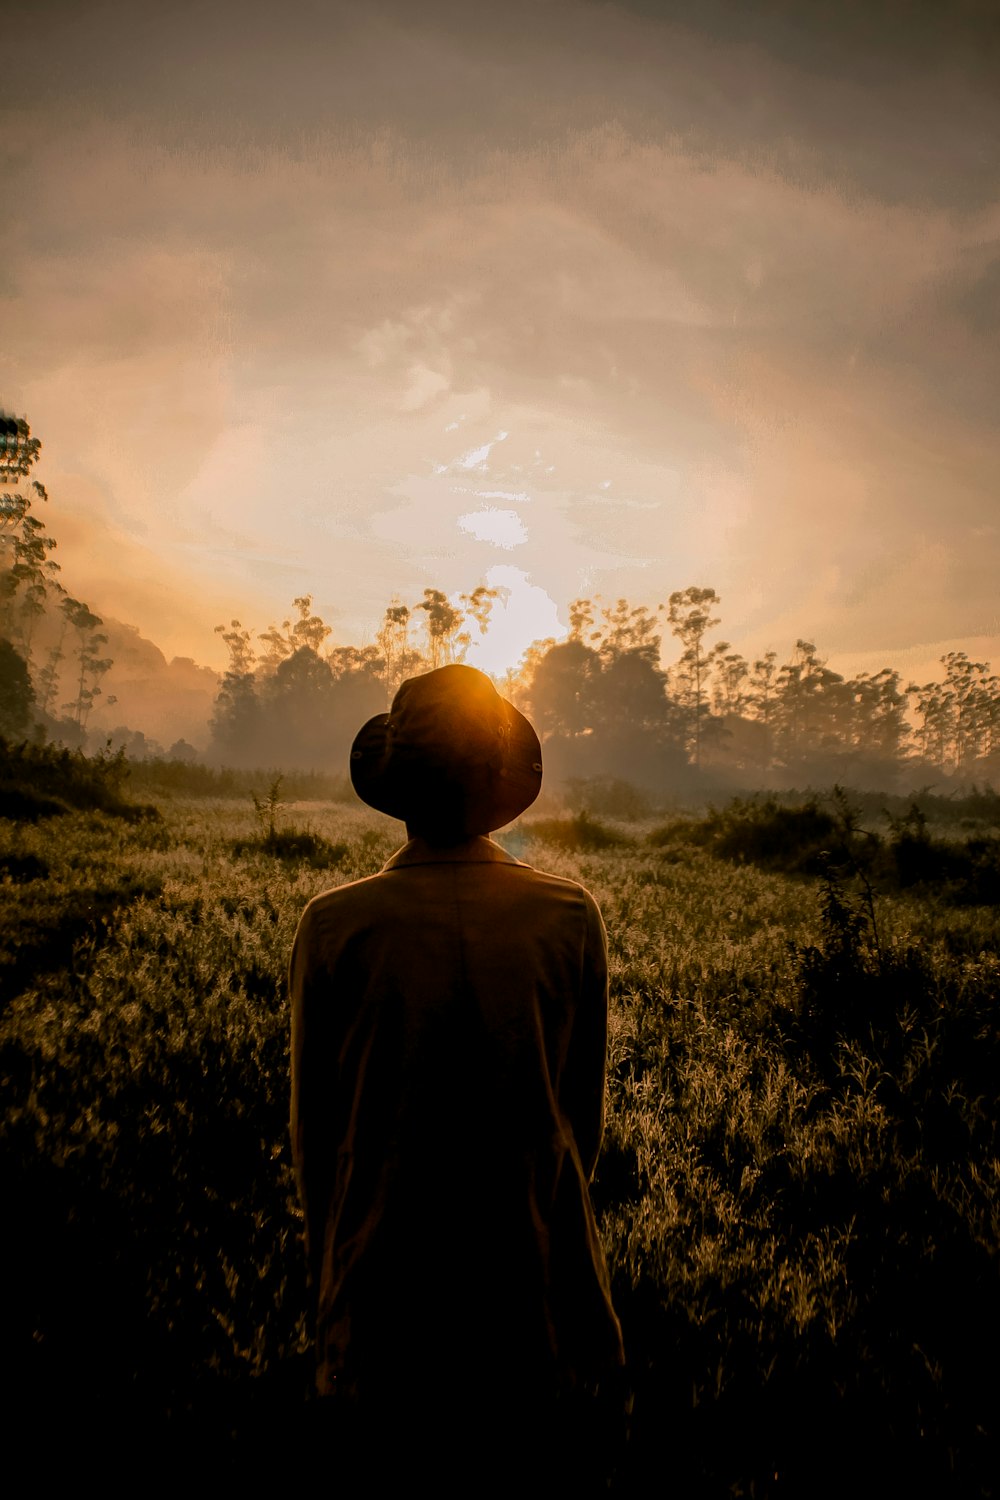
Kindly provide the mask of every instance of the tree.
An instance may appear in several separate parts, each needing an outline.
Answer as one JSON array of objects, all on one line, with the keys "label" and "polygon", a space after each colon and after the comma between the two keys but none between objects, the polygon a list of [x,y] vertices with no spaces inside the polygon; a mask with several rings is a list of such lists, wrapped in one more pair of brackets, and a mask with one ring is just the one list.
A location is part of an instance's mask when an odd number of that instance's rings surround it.
[{"label": "tree", "polygon": [[40,440],[31,437],[29,426],[23,418],[14,418],[0,412],[0,482],[7,483],[28,475],[32,466],[37,460],[41,447]]},{"label": "tree", "polygon": [[569,607],[570,632],[569,639],[575,641],[582,641],[587,637],[592,644],[600,639],[600,630],[588,636],[594,624],[594,611],[592,602],[588,599],[577,599],[572,602]]},{"label": "tree", "polygon": [[720,651],[715,661],[715,676],[712,692],[713,712],[725,716],[740,716],[745,712],[748,700],[748,693],[745,685],[749,674],[749,668],[745,659],[737,652],[729,651],[724,653]]},{"label": "tree", "polygon": [[[56,579],[60,567],[48,556],[57,543],[47,533],[43,522],[31,512],[33,500],[48,501],[47,490],[34,479],[24,492],[3,492],[0,525],[0,632],[10,640],[31,669],[32,644],[36,627],[45,610],[50,591],[63,592]],[[40,454],[40,440],[31,437],[28,422],[0,414],[0,479],[6,483],[27,477]]]},{"label": "tree", "polygon": [[850,694],[845,690],[843,677],[829,670],[824,661],[818,657],[815,644],[799,638],[792,660],[784,665],[778,674],[777,722],[782,760],[787,765],[806,760],[821,748],[829,749],[847,740],[842,728],[850,717]]},{"label": "tree", "polygon": [[85,605],[67,595],[63,598],[61,607],[70,627],[77,632],[77,649],[76,698],[62,707],[74,716],[74,721],[81,734],[85,732],[88,718],[95,700],[101,693],[100,680],[112,666],[112,659],[101,655],[101,647],[106,645],[108,637],[97,629],[104,622]]},{"label": "tree", "polygon": [[950,759],[954,740],[954,705],[950,691],[945,683],[937,681],[920,686],[915,683],[910,683],[906,692],[916,698],[915,709],[920,721],[914,733],[914,738],[920,757],[934,765],[944,767]]},{"label": "tree", "polygon": [[759,765],[766,770],[772,765],[774,751],[773,732],[777,700],[777,652],[770,650],[754,662],[747,693],[747,705],[755,722],[761,726]]},{"label": "tree", "polygon": [[906,717],[907,693],[900,691],[900,673],[888,668],[884,668],[875,674],[863,673],[845,683],[845,689],[851,700],[852,718],[849,728],[850,743],[856,749],[886,760],[895,760],[900,757],[907,731]]},{"label": "tree", "polygon": [[971,771],[979,760],[985,756],[991,743],[991,722],[999,684],[996,677],[991,677],[988,663],[970,661],[965,652],[950,652],[941,658],[946,671],[946,687],[952,706],[953,746],[952,756],[955,766],[961,771]]},{"label": "tree", "polygon": [[454,660],[460,628],[463,622],[462,613],[452,605],[445,594],[440,589],[429,588],[424,590],[424,599],[414,607],[425,612],[425,622],[427,637],[427,653],[431,669],[435,669]]},{"label": "tree", "polygon": [[663,736],[667,722],[666,675],[660,668],[661,637],[657,619],[646,606],[631,608],[627,600],[621,598],[601,611],[602,626],[591,633],[591,640],[599,640],[600,671],[592,685],[592,693],[595,729],[610,746],[616,745],[616,760],[620,761],[630,743],[634,746],[641,740]]},{"label": "tree", "polygon": [[949,652],[940,659],[945,669],[945,680],[921,685],[910,683],[906,691],[916,698],[915,708],[921,722],[914,733],[914,740],[923,758],[937,765],[971,773],[979,763],[993,756],[1000,745],[1000,679],[992,674],[988,663],[970,661],[965,652]]},{"label": "tree", "polygon": [[298,597],[293,601],[298,611],[298,619],[293,623],[289,618],[283,621],[280,630],[272,624],[259,638],[267,649],[260,657],[258,668],[265,676],[275,670],[279,664],[303,646],[307,646],[318,654],[323,644],[331,633],[331,629],[322,619],[311,612],[312,594]]},{"label": "tree", "polygon": [[486,634],[494,603],[499,594],[499,589],[480,584],[468,595],[460,594],[460,601],[464,607],[467,620],[471,619],[475,622],[481,635]]},{"label": "tree", "polygon": [[15,738],[25,733],[30,725],[35,696],[26,662],[9,641],[0,638],[0,735],[10,738]]},{"label": "tree", "polygon": [[[59,566],[50,555],[57,545],[32,507],[49,499],[44,485],[34,478],[15,493],[5,491],[0,497],[0,631],[24,662],[29,675],[35,715],[40,717],[39,733],[48,728],[77,743],[82,740],[93,704],[101,692],[99,684],[113,662],[101,652],[108,639],[99,629],[102,622],[83,602],[70,597],[58,578]],[[41,441],[32,437],[27,421],[0,414],[0,481],[6,484],[28,479],[41,451]],[[77,632],[72,700],[63,706],[72,718],[56,720],[53,713],[60,689],[65,689],[63,668],[65,635],[70,628]],[[44,665],[36,667],[34,657],[38,628],[47,617],[57,632],[54,644],[50,628]],[[53,602],[58,601],[58,624],[53,619]]]},{"label": "tree", "polygon": [[627,600],[619,598],[614,606],[604,608],[601,612],[603,626],[591,636],[591,640],[599,640],[601,653],[607,661],[626,653],[646,657],[655,665],[659,662],[660,638],[658,623],[647,607],[630,608]]},{"label": "tree", "polygon": [[251,632],[245,629],[238,619],[232,619],[228,630],[224,624],[216,627],[216,633],[221,635],[229,653],[229,664],[221,680],[210,725],[213,746],[224,760],[237,764],[253,763],[253,751],[259,728],[260,716],[254,673],[256,657],[251,641]]},{"label": "tree", "polygon": [[390,702],[401,682],[418,671],[423,661],[420,653],[411,647],[409,641],[409,631],[412,615],[410,608],[394,597],[386,609],[376,639],[382,662],[382,678],[385,689],[386,705]]},{"label": "tree", "polygon": [[666,677],[658,665],[660,644],[656,621],[647,608],[631,609],[625,599],[600,612],[603,625],[595,628],[593,606],[589,600],[576,600],[571,608],[571,634],[566,641],[537,643],[526,664],[527,684],[520,697],[539,731],[555,774],[590,777],[631,776],[654,783],[663,773],[663,751],[673,748],[671,713],[665,691]]},{"label": "tree", "polygon": [[600,656],[580,639],[571,639],[552,646],[536,661],[526,693],[526,704],[542,742],[555,736],[567,740],[575,740],[594,732],[594,685],[601,672]]},{"label": "tree", "polygon": [[458,596],[461,608],[457,608],[440,589],[429,588],[424,590],[424,599],[413,608],[424,611],[427,637],[427,658],[430,670],[451,662],[464,660],[472,638],[467,626],[470,620],[476,624],[481,635],[486,630],[493,604],[500,590],[483,585],[478,586],[471,594]]},{"label": "tree", "polygon": [[331,729],[335,711],[335,679],[329,662],[323,660],[311,646],[300,646],[287,657],[261,685],[259,737],[266,764],[301,767],[318,766],[331,760]]},{"label": "tree", "polygon": [[679,698],[688,709],[691,722],[690,739],[695,767],[700,767],[703,735],[703,716],[706,696],[705,685],[712,657],[703,650],[705,632],[719,624],[719,618],[712,618],[710,611],[721,603],[713,588],[692,587],[672,593],[669,598],[668,620],[673,634],[681,641],[684,651],[675,669],[675,677],[680,687]]}]

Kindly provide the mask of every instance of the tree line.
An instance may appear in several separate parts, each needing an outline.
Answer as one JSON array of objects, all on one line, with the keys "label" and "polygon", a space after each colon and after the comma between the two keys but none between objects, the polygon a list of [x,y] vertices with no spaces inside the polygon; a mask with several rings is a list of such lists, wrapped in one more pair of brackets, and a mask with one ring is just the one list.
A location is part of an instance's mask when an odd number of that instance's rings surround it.
[{"label": "tree line", "polygon": [[[568,636],[536,642],[500,686],[535,722],[546,748],[546,765],[554,778],[610,777],[664,787],[707,774],[768,787],[832,781],[888,786],[902,774],[932,780],[942,773],[986,781],[1000,773],[1000,681],[987,664],[956,651],[942,657],[943,678],[926,684],[907,683],[891,668],[849,677],[835,672],[804,637],[784,663],[773,650],[751,661],[714,633],[721,622],[719,597],[712,588],[692,586],[672,593],[656,608],[582,598],[570,603]],[[331,645],[332,628],[313,612],[310,594],[295,599],[293,614],[256,635],[236,618],[216,628],[229,654],[209,726],[208,760],[240,768],[266,766],[303,770],[343,767],[357,726],[386,707],[403,678],[466,657],[473,642],[488,630],[492,608],[502,591],[482,584],[456,599],[429,587],[418,601],[390,600],[369,646]],[[63,587],[52,553],[56,545],[37,512],[48,496],[32,472],[41,448],[25,421],[0,416],[0,735],[81,745],[111,662],[100,617]],[[664,667],[666,633],[677,641],[679,658]]]},{"label": "tree line", "polygon": [[[713,589],[693,586],[674,593],[658,608],[586,599],[572,601],[568,638],[536,642],[500,686],[533,720],[546,747],[547,766],[555,778],[612,776],[661,786],[703,772],[722,773],[766,786],[836,779],[877,784],[907,771],[985,779],[1000,770],[1000,682],[987,667],[956,651],[943,658],[944,680],[924,685],[908,684],[892,668],[848,677],[830,670],[812,642],[800,638],[787,662],[771,650],[749,662],[725,640],[711,640],[721,602]],[[331,628],[312,612],[312,596],[295,599],[296,616],[253,637],[238,619],[217,628],[230,653],[211,724],[211,756],[225,764],[303,767],[344,764],[353,734],[366,717],[384,710],[402,678],[465,657],[472,642],[487,629],[497,590],[482,586],[454,602],[432,587],[415,603],[389,602],[372,645],[326,647]],[[669,668],[662,665],[665,629],[679,641],[680,656]]]}]

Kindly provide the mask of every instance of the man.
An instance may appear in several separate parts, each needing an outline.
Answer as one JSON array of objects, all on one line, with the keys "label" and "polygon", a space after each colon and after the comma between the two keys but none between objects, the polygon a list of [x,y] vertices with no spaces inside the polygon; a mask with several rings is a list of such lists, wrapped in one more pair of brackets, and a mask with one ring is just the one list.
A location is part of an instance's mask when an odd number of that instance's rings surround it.
[{"label": "man", "polygon": [[292,1143],[316,1307],[317,1388],[353,1413],[343,1433],[378,1429],[422,1434],[424,1461],[448,1458],[471,1494],[484,1492],[462,1465],[502,1466],[548,1444],[550,1459],[567,1431],[564,1413],[585,1411],[623,1363],[621,1337],[588,1191],[602,1135],[607,1027],[607,942],[597,904],[583,887],[523,865],[486,836],[530,806],[541,785],[541,751],[531,724],[475,669],[453,664],[402,683],[390,709],[360,730],[350,756],[353,785],[366,803],[406,822],[408,841],[377,875],[332,890],[310,901],[299,924],[289,967],[292,1014]]}]

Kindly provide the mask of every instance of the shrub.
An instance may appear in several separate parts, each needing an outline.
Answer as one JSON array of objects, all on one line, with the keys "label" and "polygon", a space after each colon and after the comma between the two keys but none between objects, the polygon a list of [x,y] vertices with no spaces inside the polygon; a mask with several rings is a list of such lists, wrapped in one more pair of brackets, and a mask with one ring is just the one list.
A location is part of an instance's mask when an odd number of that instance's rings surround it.
[{"label": "shrub", "polygon": [[151,805],[130,803],[123,795],[129,769],[123,752],[102,751],[92,757],[61,747],[23,743],[15,744],[0,738],[0,816],[26,821],[55,816],[73,809],[102,811],[130,821],[159,820],[159,812]]},{"label": "shrub", "polygon": [[741,861],[746,860],[767,869],[792,873],[820,873],[831,846],[837,843],[840,832],[836,818],[812,799],[799,807],[783,806],[769,798],[761,802],[735,800],[724,812],[710,814],[709,823],[713,850],[726,858]]},{"label": "shrub", "polygon": [[880,871],[894,888],[905,889],[933,886],[935,896],[954,905],[986,905],[1000,902],[1000,838],[993,836],[972,837],[964,841],[931,839],[927,826],[927,817],[915,800],[906,815],[897,818],[887,813],[890,825],[889,847],[880,863]]},{"label": "shrub", "polygon": [[588,813],[584,811],[569,819],[541,819],[519,825],[522,832],[527,836],[566,850],[596,851],[629,845],[632,841],[625,835],[590,817]]},{"label": "shrub", "polygon": [[707,847],[715,854],[739,863],[748,862],[769,870],[787,873],[821,873],[831,849],[839,839],[838,819],[812,798],[799,806],[781,805],[773,796],[761,800],[736,798],[722,810],[713,809],[702,819],[679,819],[651,831],[646,841],[654,847],[664,848],[676,843],[688,843]]}]

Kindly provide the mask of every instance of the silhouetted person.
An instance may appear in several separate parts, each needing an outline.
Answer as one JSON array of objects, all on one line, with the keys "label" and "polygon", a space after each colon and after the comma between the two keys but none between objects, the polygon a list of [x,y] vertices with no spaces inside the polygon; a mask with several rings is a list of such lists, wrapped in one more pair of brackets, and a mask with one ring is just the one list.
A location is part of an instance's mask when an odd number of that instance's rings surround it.
[{"label": "silhouetted person", "polygon": [[539,742],[529,722],[477,670],[453,664],[402,683],[390,709],[362,727],[351,751],[351,780],[366,803],[406,822],[408,841],[377,875],[329,891],[310,902],[300,921],[291,958],[293,1150],[316,1306],[317,1381],[339,1434],[330,1474],[350,1459],[364,1478],[418,1474],[476,1496],[529,1467],[576,1480],[601,1393],[614,1388],[624,1355],[588,1190],[602,1135],[607,1029],[607,948],[600,911],[584,887],[521,864],[485,835],[517,817],[537,796],[542,772]]}]

